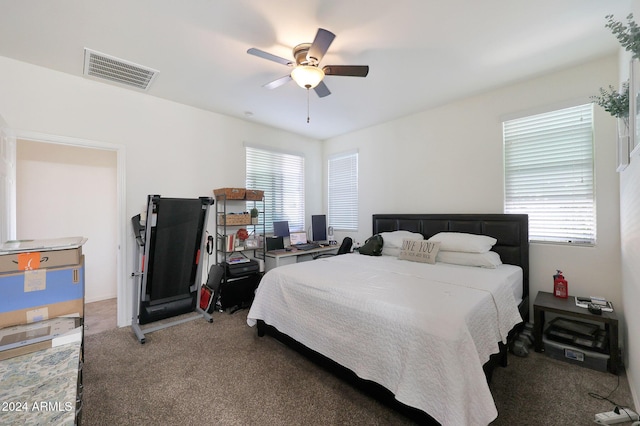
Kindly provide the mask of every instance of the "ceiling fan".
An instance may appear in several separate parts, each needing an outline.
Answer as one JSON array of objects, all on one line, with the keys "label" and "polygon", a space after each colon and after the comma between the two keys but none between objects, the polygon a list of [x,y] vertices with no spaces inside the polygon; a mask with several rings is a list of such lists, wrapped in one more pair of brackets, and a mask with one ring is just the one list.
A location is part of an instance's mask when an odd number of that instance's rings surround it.
[{"label": "ceiling fan", "polygon": [[293,80],[302,88],[313,89],[319,97],[329,96],[331,92],[323,81],[325,75],[340,76],[366,77],[370,68],[365,65],[329,65],[319,68],[319,64],[335,37],[333,33],[325,29],[319,28],[314,39],[313,43],[305,43],[299,44],[293,48],[294,61],[283,58],[255,48],[248,49],[247,53],[288,66],[293,68],[290,74],[263,85],[268,89],[273,89]]}]

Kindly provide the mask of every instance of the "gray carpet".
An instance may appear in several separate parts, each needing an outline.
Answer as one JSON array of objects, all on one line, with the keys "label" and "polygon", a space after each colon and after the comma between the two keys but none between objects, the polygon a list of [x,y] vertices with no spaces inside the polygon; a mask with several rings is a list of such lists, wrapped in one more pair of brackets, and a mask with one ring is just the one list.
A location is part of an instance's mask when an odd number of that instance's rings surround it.
[{"label": "gray carpet", "polygon": [[[335,376],[271,337],[257,338],[256,330],[246,325],[247,310],[233,314],[215,313],[213,325],[200,319],[147,334],[146,344],[140,344],[129,327],[102,332],[85,338],[83,425],[215,425],[390,425],[415,424],[414,419],[378,401],[346,381]],[[619,377],[549,359],[542,354],[532,353],[526,358],[509,357],[509,367],[495,370],[491,386],[500,417],[491,425],[593,425],[594,413],[613,409],[612,403],[588,396],[591,391],[607,397],[616,387]],[[620,404],[632,405],[626,376],[621,375],[619,388],[608,398]]]}]

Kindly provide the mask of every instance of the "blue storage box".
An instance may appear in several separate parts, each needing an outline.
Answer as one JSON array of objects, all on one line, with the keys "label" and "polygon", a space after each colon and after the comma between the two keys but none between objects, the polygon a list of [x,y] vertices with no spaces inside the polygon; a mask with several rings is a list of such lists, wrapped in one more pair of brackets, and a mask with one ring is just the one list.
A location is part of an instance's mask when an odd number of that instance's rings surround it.
[{"label": "blue storage box", "polygon": [[84,301],[84,257],[81,257],[81,264],[59,268],[30,270],[11,274],[0,274],[0,328],[23,324],[26,324],[62,316],[76,316],[83,317]]}]

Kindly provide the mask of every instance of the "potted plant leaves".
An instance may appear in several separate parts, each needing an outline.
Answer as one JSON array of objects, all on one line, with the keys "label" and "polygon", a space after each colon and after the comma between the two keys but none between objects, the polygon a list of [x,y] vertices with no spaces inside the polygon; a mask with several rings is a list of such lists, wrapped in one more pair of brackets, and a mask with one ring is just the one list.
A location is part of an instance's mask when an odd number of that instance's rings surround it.
[{"label": "potted plant leaves", "polygon": [[618,130],[619,136],[628,136],[629,128],[629,81],[623,83],[621,91],[616,90],[613,86],[609,85],[608,89],[600,88],[599,95],[590,97],[592,100],[610,114],[618,119]]},{"label": "potted plant leaves", "polygon": [[613,15],[608,15],[605,17],[607,20],[606,28],[609,28],[612,33],[617,39],[623,48],[633,54],[633,58],[640,58],[640,28],[633,19],[633,14],[629,14],[627,17],[627,25],[613,19]]}]

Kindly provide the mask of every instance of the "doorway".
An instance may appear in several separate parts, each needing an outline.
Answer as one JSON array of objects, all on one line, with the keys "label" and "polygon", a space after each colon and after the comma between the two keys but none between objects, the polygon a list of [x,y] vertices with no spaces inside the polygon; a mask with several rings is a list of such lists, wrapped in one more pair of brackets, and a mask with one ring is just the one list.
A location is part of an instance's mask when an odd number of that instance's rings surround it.
[{"label": "doorway", "polygon": [[114,151],[39,142],[18,139],[16,149],[16,234],[18,239],[60,238],[78,236],[88,238],[82,249],[85,256],[85,302],[89,303],[117,297],[116,272],[117,236],[116,227],[117,220],[116,201],[116,177],[117,159]]},{"label": "doorway", "polygon": [[18,239],[53,238],[69,236],[82,236],[88,238],[83,247],[86,276],[85,299],[86,303],[117,298],[117,321],[120,326],[127,325],[122,304],[124,265],[121,253],[124,239],[123,202],[124,148],[114,145],[55,136],[26,133],[17,133],[16,166],[16,233]]}]

